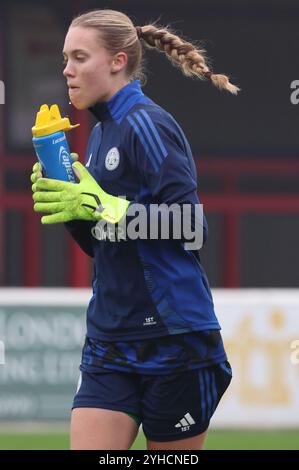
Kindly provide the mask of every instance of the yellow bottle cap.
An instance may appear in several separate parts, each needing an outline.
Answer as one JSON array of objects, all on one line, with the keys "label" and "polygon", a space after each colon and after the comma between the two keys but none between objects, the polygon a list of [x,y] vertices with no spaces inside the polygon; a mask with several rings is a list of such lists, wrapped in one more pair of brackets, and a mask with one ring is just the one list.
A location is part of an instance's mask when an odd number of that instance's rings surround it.
[{"label": "yellow bottle cap", "polygon": [[70,130],[79,126],[81,124],[71,125],[69,118],[62,118],[57,104],[52,105],[49,110],[48,104],[43,104],[40,109],[36,116],[35,126],[32,127],[32,131],[33,137],[41,137],[60,131],[66,131]]}]

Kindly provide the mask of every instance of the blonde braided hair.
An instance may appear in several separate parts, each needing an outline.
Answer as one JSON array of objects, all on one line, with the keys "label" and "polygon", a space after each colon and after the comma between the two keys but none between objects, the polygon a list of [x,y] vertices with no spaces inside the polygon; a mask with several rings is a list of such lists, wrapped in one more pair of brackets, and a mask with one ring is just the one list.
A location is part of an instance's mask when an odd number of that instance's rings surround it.
[{"label": "blonde braided hair", "polygon": [[240,88],[230,83],[229,79],[226,75],[220,74],[214,74],[209,68],[205,54],[205,50],[195,46],[193,44],[182,39],[167,28],[160,28],[153,25],[142,26],[144,27],[137,26],[136,30],[138,38],[143,40],[146,45],[150,48],[155,48],[165,53],[167,58],[171,61],[173,65],[178,66],[187,77],[195,76],[201,79],[209,78],[214,85],[221,90],[224,89],[233,94],[237,94]]},{"label": "blonde braided hair", "polygon": [[166,56],[175,66],[179,67],[186,76],[193,76],[203,80],[209,78],[217,88],[226,90],[233,94],[237,94],[240,89],[236,86],[230,83],[229,78],[225,75],[216,74],[208,67],[208,60],[205,55],[205,51],[189,42],[182,39],[173,32],[167,27],[159,27],[153,24],[142,26],[135,26],[129,17],[121,12],[107,9],[90,11],[75,18],[69,27],[81,26],[80,27],[94,28],[99,34],[99,39],[104,45],[111,55],[113,55],[120,51],[126,52],[128,59],[126,70],[127,74],[130,79],[143,78],[144,76],[142,69],[142,48],[141,43],[147,47],[156,49],[161,52],[164,52]]}]

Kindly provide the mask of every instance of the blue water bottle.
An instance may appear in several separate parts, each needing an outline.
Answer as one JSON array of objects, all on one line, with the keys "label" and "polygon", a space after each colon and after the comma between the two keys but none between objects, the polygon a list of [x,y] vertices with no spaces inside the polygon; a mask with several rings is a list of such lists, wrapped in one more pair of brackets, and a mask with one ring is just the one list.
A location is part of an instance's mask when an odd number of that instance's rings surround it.
[{"label": "blue water bottle", "polygon": [[76,183],[76,178],[72,168],[72,160],[65,132],[80,125],[71,125],[68,118],[62,118],[58,106],[55,104],[50,107],[44,103],[37,114],[35,125],[32,129],[33,138],[32,140],[35,151],[44,173],[46,177]]}]

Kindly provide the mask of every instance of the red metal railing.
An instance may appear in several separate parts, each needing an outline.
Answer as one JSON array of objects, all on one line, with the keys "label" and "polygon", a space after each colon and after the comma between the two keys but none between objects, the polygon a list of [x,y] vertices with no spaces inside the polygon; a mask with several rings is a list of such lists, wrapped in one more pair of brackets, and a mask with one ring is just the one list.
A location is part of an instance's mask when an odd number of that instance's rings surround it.
[{"label": "red metal railing", "polygon": [[206,213],[215,212],[223,214],[224,218],[223,257],[223,262],[222,283],[224,287],[240,287],[240,215],[247,213],[299,213],[299,194],[276,194],[240,193],[237,188],[238,182],[240,177],[245,175],[258,176],[264,175],[271,176],[275,175],[292,177],[299,174],[299,163],[292,160],[286,161],[280,161],[270,160],[264,161],[252,159],[224,160],[210,158],[203,161],[197,159],[197,170],[200,175],[211,175],[219,177],[224,181],[224,192],[205,195],[201,195],[201,200],[204,205],[204,209]]},{"label": "red metal railing", "polygon": [[[299,164],[293,161],[275,162],[264,162],[252,160],[232,161],[208,158],[196,160],[198,172],[202,180],[205,175],[216,175],[222,178],[225,189],[220,193],[201,194],[201,199],[206,213],[218,213],[224,215],[224,222],[223,253],[225,270],[222,274],[222,286],[227,287],[238,287],[240,283],[240,271],[239,245],[240,241],[239,228],[240,216],[245,213],[299,213],[299,195],[283,194],[247,194],[239,193],[237,189],[238,178],[243,175],[288,175],[292,177],[299,174]],[[13,209],[22,213],[24,217],[24,234],[22,238],[23,266],[23,286],[40,286],[42,265],[41,242],[41,234],[39,218],[32,210],[32,201],[29,186],[27,192],[4,192],[0,183],[0,222],[7,210]],[[70,240],[70,252],[68,268],[68,285],[76,287],[81,287],[90,285],[90,261],[75,243]],[[0,153],[0,174],[2,179],[8,169],[26,171],[29,176],[31,165],[36,159],[32,156],[23,156],[5,155]],[[72,142],[72,148],[76,149],[81,156],[84,154],[84,148],[89,130],[88,119],[87,115],[80,113],[81,128],[76,133],[76,140]],[[0,231],[0,260],[4,257],[5,242],[3,238],[3,225]]]}]

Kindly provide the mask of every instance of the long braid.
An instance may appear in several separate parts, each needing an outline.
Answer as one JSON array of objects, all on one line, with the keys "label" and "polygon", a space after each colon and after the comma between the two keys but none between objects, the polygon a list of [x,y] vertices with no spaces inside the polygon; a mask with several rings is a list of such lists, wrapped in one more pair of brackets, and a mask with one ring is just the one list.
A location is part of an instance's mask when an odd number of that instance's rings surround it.
[{"label": "long braid", "polygon": [[226,75],[216,74],[209,68],[205,54],[205,50],[195,46],[193,44],[182,39],[168,29],[163,27],[159,28],[153,25],[147,25],[142,27],[138,26],[136,28],[137,36],[150,48],[155,48],[165,53],[167,58],[171,61],[173,65],[179,67],[186,76],[195,76],[202,80],[206,79],[210,79],[215,86],[221,90],[224,89],[233,94],[237,94],[241,89],[230,83],[229,79]]},{"label": "long braid", "polygon": [[143,78],[142,63],[142,48],[140,38],[145,46],[152,48],[164,53],[174,66],[179,67],[186,76],[193,76],[203,80],[208,78],[219,89],[224,89],[236,95],[240,89],[236,86],[230,83],[229,78],[225,75],[216,74],[210,69],[208,60],[205,54],[205,50],[196,46],[190,42],[184,40],[174,33],[167,27],[159,27],[153,24],[142,26],[135,26],[129,17],[120,12],[107,9],[108,10],[95,10],[79,16],[72,21],[71,27],[77,26],[94,28],[99,34],[99,39],[104,45],[110,54],[113,55],[122,50],[128,55],[127,73],[130,79]]}]

